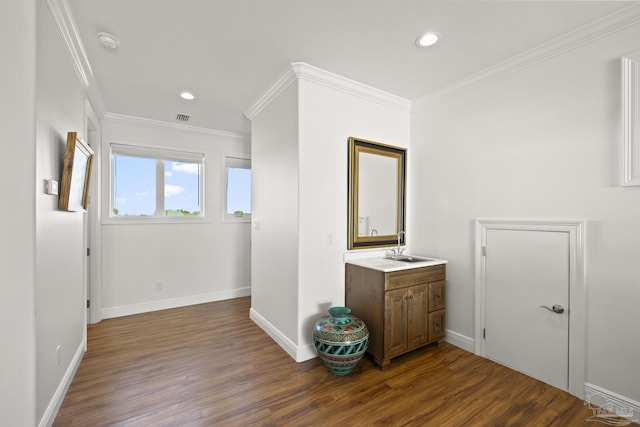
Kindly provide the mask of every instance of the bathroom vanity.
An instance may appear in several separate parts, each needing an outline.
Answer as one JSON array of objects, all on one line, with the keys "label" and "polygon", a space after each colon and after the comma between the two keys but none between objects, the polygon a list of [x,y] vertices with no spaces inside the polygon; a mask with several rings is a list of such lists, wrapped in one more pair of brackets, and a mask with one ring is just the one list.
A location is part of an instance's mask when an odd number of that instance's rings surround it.
[{"label": "bathroom vanity", "polygon": [[447,261],[434,259],[406,262],[382,258],[349,259],[345,266],[345,305],[351,309],[354,316],[361,318],[367,326],[370,334],[368,351],[383,370],[388,366],[392,358],[437,341],[445,335],[445,311],[446,293],[445,278]]}]

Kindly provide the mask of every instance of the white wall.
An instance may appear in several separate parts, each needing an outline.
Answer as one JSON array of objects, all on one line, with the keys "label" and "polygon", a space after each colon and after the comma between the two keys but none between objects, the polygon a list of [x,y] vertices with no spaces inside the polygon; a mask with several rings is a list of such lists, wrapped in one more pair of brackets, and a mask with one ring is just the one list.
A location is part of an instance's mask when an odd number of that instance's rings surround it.
[{"label": "white wall", "polygon": [[302,348],[307,348],[307,355],[313,355],[311,332],[316,319],[326,314],[329,306],[344,305],[345,280],[343,259],[347,245],[348,138],[352,136],[396,146],[408,148],[410,136],[409,110],[394,107],[305,79],[300,81],[300,195],[299,308],[298,344]]},{"label": "white wall", "polygon": [[394,98],[392,102],[380,101],[388,95],[307,65],[294,65],[298,77],[252,118],[252,146],[254,183],[253,194],[255,221],[260,221],[260,230],[253,230],[253,254],[252,315],[298,362],[315,356],[311,336],[314,323],[331,305],[344,305],[344,256],[347,251],[347,178],[348,138],[354,136],[407,148],[409,141],[409,104]]},{"label": "white wall", "polygon": [[0,2],[0,51],[5,59],[4,65],[0,68],[0,91],[2,98],[0,105],[0,127],[3,133],[3,154],[4,164],[0,171],[3,201],[0,213],[0,316],[0,424],[10,426],[33,426],[36,420],[35,339],[34,293],[35,285],[35,193],[38,189],[35,178],[36,162],[35,135],[36,23],[36,1],[10,0]]},{"label": "white wall", "polygon": [[[47,410],[51,412],[57,403],[52,401],[69,369],[76,365],[72,361],[84,352],[85,322],[85,295],[83,233],[83,214],[78,212],[65,212],[58,210],[58,197],[44,194],[43,180],[51,178],[60,182],[61,178],[67,132],[74,131],[84,137],[84,92],[66,49],[50,14],[43,2],[38,2],[37,52],[38,56],[37,81],[37,123],[35,191],[36,208],[36,309],[37,351],[36,355],[37,405],[37,420],[41,419]],[[57,346],[60,346],[60,359],[58,360]]]},{"label": "white wall", "polygon": [[[251,283],[250,223],[223,222],[225,178],[224,155],[250,154],[249,139],[239,135],[108,114],[102,121],[102,194],[103,215],[102,238],[102,314],[104,318],[249,295]],[[109,196],[109,147],[112,142],[205,153],[205,222],[178,224],[108,224]],[[155,290],[155,284],[162,281],[162,290]]]},{"label": "white wall", "polygon": [[288,87],[256,117],[252,119],[252,203],[254,227],[252,231],[252,304],[251,315],[263,328],[281,333],[284,346],[295,347],[298,321],[298,250],[300,242],[299,235],[299,189],[298,107],[298,86],[294,84]]},{"label": "white wall", "polygon": [[640,253],[640,188],[619,188],[620,56],[640,48],[640,26],[636,26],[453,97],[439,99],[412,113],[412,152],[409,157],[410,164],[413,229],[411,237],[414,251],[448,259],[447,327],[454,332],[473,339],[474,327],[474,243],[473,220],[477,218],[582,219],[587,221],[586,235],[587,331],[586,381],[636,401],[640,401],[640,369],[640,335],[636,332],[640,319],[640,265],[637,258]]}]

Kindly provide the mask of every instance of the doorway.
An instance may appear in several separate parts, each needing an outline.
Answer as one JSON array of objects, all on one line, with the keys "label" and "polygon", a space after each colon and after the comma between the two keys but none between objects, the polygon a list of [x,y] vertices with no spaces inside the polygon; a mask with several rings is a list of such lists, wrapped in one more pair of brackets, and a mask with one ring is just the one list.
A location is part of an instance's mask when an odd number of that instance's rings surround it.
[{"label": "doorway", "polygon": [[584,223],[580,221],[516,221],[486,220],[476,222],[476,314],[475,353],[486,357],[582,398],[584,394],[584,240],[583,235]]},{"label": "doorway", "polygon": [[101,233],[100,198],[101,166],[100,162],[101,156],[101,129],[100,120],[91,105],[89,101],[85,101],[85,133],[87,142],[94,152],[89,192],[89,198],[87,210],[84,214],[84,235],[86,255],[85,260],[85,279],[86,283],[85,290],[87,306],[86,311],[86,324],[93,324],[102,321],[101,306]]}]

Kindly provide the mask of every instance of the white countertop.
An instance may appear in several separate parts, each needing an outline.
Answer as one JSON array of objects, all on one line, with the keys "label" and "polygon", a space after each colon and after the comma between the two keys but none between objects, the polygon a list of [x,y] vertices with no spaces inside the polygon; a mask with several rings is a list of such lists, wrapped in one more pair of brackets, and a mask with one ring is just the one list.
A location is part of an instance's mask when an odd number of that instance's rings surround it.
[{"label": "white countertop", "polygon": [[430,257],[414,255],[417,258],[426,258],[429,260],[414,262],[410,262],[398,261],[381,257],[352,259],[346,261],[346,263],[352,264],[377,270],[384,272],[388,272],[404,270],[424,267],[436,265],[447,264],[447,260],[438,259]]}]

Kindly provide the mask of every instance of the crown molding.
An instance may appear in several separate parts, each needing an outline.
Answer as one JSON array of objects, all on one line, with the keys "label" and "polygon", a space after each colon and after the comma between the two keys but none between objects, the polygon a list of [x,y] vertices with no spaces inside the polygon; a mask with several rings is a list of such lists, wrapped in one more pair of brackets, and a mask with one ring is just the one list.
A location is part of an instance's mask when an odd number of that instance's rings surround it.
[{"label": "crown molding", "polygon": [[49,11],[59,32],[72,61],[81,83],[86,91],[87,96],[98,116],[101,117],[106,113],[104,102],[95,81],[94,75],[78,33],[77,27],[68,4],[67,0],[42,0]]},{"label": "crown molding", "polygon": [[260,112],[283,92],[291,84],[296,81],[296,76],[292,68],[288,67],[276,80],[258,99],[250,108],[245,111],[245,115],[249,120],[253,120]]},{"label": "crown molding", "polygon": [[245,140],[249,140],[249,135],[240,133],[193,126],[178,123],[174,123],[151,119],[109,112],[103,116],[103,120],[110,122],[113,122],[130,125],[167,130],[178,130],[176,131],[198,134],[202,134],[230,138]]},{"label": "crown molding", "polygon": [[460,80],[415,100],[412,105],[416,110],[426,106],[435,100],[447,97],[451,97],[494,81],[513,73],[520,71],[557,56],[640,23],[640,3],[635,3],[616,12],[600,19],[582,26],[572,31],[513,57]]},{"label": "crown molding", "polygon": [[315,83],[357,97],[374,102],[399,111],[405,112],[409,112],[411,107],[411,101],[384,91],[321,69],[302,62],[294,62],[291,66],[296,76],[299,80],[303,80]]},{"label": "crown molding", "polygon": [[290,64],[287,68],[270,87],[244,114],[251,120],[255,117],[268,105],[284,91],[289,85],[298,80],[304,80],[363,99],[377,103],[396,110],[409,113],[411,106],[411,101],[406,99],[358,82],[310,65],[303,62],[295,62]]}]

